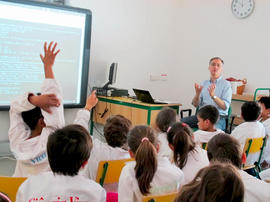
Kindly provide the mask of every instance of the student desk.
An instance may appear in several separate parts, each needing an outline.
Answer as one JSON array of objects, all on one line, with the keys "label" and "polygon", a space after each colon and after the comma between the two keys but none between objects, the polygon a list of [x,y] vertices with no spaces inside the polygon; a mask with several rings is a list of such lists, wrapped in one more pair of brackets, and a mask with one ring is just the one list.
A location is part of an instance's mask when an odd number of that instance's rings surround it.
[{"label": "student desk", "polygon": [[98,96],[99,101],[95,107],[92,111],[91,116],[91,121],[90,134],[93,134],[94,123],[98,123],[104,125],[107,118],[113,115],[118,115],[116,114],[122,115],[129,119],[133,125],[140,125],[138,124],[148,125],[153,124],[159,111],[164,107],[170,107],[176,110],[177,114],[179,113],[179,108],[181,105],[180,103],[168,104],[152,104],[144,103],[134,99],[125,97],[112,97]]}]

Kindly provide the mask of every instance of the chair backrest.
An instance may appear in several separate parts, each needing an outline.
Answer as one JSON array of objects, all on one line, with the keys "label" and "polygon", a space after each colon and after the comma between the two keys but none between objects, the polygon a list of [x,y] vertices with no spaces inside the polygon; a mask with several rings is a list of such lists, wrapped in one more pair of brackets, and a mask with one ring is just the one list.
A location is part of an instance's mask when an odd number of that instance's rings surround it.
[{"label": "chair backrest", "polygon": [[178,193],[179,192],[171,192],[173,193],[169,193],[158,195],[154,195],[144,196],[142,200],[142,202],[173,202],[176,197]]},{"label": "chair backrest", "polygon": [[11,201],[15,201],[16,199],[16,194],[20,185],[28,178],[22,177],[16,177],[0,176],[0,192],[1,192],[7,195],[11,200]]},{"label": "chair backrest", "polygon": [[244,151],[246,155],[247,158],[249,154],[252,154],[259,153],[258,161],[255,163],[260,164],[261,158],[263,153],[264,145],[265,147],[267,137],[265,136],[266,137],[252,138],[247,138],[245,143],[244,150]]},{"label": "chair backrest", "polygon": [[207,150],[208,143],[206,142],[202,142],[201,144],[201,148],[205,150]]},{"label": "chair backrest", "polygon": [[122,168],[125,166],[126,162],[130,161],[134,161],[134,159],[123,159],[119,160],[116,160],[100,161],[99,164],[96,178],[96,182],[103,186],[103,184],[116,183],[120,180],[119,179],[121,172]]}]

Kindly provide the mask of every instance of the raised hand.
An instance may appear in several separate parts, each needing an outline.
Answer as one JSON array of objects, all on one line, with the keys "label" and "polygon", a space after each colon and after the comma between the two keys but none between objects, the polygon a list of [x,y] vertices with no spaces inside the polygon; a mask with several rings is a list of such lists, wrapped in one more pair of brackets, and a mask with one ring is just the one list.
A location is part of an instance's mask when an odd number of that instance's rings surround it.
[{"label": "raised hand", "polygon": [[49,113],[51,113],[50,107],[56,107],[60,106],[60,100],[57,98],[55,94],[44,94],[37,96],[33,95],[28,98],[29,102],[34,105],[39,107],[45,111]]},{"label": "raised hand", "polygon": [[199,85],[200,84],[195,83],[194,88],[195,86],[196,95],[200,95],[200,94],[202,90],[203,86]]},{"label": "raised hand", "polygon": [[41,53],[40,56],[40,57],[44,65],[45,77],[46,78],[54,78],[54,76],[52,68],[53,67],[56,55],[60,52],[59,48],[56,52],[55,50],[57,45],[57,43],[51,42],[50,43],[48,47],[47,46],[47,42],[45,42],[44,45],[44,57]]},{"label": "raised hand", "polygon": [[216,86],[213,82],[208,88],[209,95],[212,97],[216,94],[215,93]]},{"label": "raised hand", "polygon": [[89,95],[86,102],[85,109],[86,109],[90,111],[97,103],[98,102],[98,98],[96,96],[96,90],[95,90],[91,93],[90,97]]}]

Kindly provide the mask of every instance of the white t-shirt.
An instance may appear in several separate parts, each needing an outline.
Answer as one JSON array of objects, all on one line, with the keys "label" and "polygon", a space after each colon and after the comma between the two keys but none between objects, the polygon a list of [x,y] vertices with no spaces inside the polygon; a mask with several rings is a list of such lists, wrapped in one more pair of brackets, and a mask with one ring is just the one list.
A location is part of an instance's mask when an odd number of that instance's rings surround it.
[{"label": "white t-shirt", "polygon": [[98,169],[99,161],[106,160],[113,160],[126,159],[130,158],[129,152],[128,151],[118,147],[112,147],[107,144],[102,142],[96,138],[93,138],[93,148],[91,152],[90,157],[88,161],[88,163],[84,171],[83,175],[93,180],[96,180],[97,171]]},{"label": "white t-shirt", "polygon": [[[255,122],[245,122],[241,124],[234,129],[231,134],[232,137],[236,138],[239,142],[241,146],[242,151],[243,151],[245,144],[247,138],[252,138],[265,137],[266,133],[263,124],[258,121],[253,121]],[[254,153],[256,154],[248,154],[247,158],[246,165],[253,165],[258,159],[259,153]]]},{"label": "white t-shirt", "polygon": [[208,161],[207,151],[203,149],[198,145],[195,148],[196,151],[190,152],[189,152],[186,164],[182,169],[182,170],[184,174],[184,184],[186,184],[193,180],[195,176],[200,169],[205,167],[209,165],[209,159]]},{"label": "white t-shirt", "polygon": [[31,175],[35,175],[41,172],[48,171],[50,170],[48,162],[47,154],[46,150],[47,140],[49,135],[58,128],[62,128],[65,124],[63,111],[62,98],[62,93],[61,89],[59,85],[55,79],[45,79],[42,85],[41,90],[42,94],[54,93],[60,99],[61,105],[58,107],[51,107],[52,114],[50,114],[42,110],[42,114],[44,118],[46,125],[39,136],[29,139],[31,132],[30,128],[25,124],[21,116],[21,112],[30,110],[36,107],[28,101],[28,93],[23,94],[12,101],[9,113],[10,117],[10,127],[8,133],[10,144],[10,148],[17,160],[14,176],[19,177],[27,177]]},{"label": "white t-shirt", "polygon": [[[19,188],[16,197],[16,201],[21,202],[31,201],[35,201],[36,197],[39,201],[70,201],[99,202],[106,202],[106,193],[104,189],[100,185],[93,181],[84,177],[79,175],[73,176],[69,176],[54,174],[51,172],[46,172],[38,175],[29,177]],[[42,198],[44,200],[39,200]]]},{"label": "white t-shirt", "polygon": [[198,131],[194,132],[193,138],[194,136],[194,140],[197,144],[206,143],[213,137],[218,134],[223,133],[225,132],[220,129],[216,129],[216,131],[212,132],[205,131],[201,130],[196,130]]},{"label": "white t-shirt", "polygon": [[167,138],[167,134],[165,133],[159,133],[157,137],[158,137],[160,148],[159,146],[159,150],[158,155],[162,157],[163,155],[163,157],[167,157],[169,160],[172,156],[172,151],[169,147]]},{"label": "white t-shirt", "polygon": [[261,179],[265,181],[266,180],[270,181],[270,168],[269,168],[265,170],[263,170],[263,171],[259,173]]},{"label": "white t-shirt", "polygon": [[[155,174],[151,183],[151,187],[150,192],[152,194],[157,194],[168,193],[172,192],[177,191],[184,181],[184,174],[179,168],[172,164],[170,162],[167,157],[158,157],[158,163],[157,170]],[[119,181],[118,194],[118,202],[141,202],[143,196],[140,191],[137,180],[135,176],[135,172],[134,167],[135,169],[136,162],[128,162],[122,170]]]},{"label": "white t-shirt", "polygon": [[262,163],[265,159],[266,162],[270,164],[270,118],[269,118],[261,123],[264,125],[266,132],[266,133],[268,136],[268,138],[264,149],[262,159]]},{"label": "white t-shirt", "polygon": [[243,170],[239,170],[239,173],[242,178],[245,189],[244,200],[244,202],[266,202],[270,201],[270,184],[256,178],[250,175],[244,171]]}]

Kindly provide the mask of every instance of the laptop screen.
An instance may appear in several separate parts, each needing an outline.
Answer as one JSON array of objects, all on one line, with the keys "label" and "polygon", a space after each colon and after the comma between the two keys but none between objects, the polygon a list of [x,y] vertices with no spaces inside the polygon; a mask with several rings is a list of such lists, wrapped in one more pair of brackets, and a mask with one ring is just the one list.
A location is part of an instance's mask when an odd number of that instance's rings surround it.
[{"label": "laptop screen", "polygon": [[133,89],[134,92],[138,100],[143,102],[153,104],[155,103],[149,91],[145,90],[137,89]]}]

